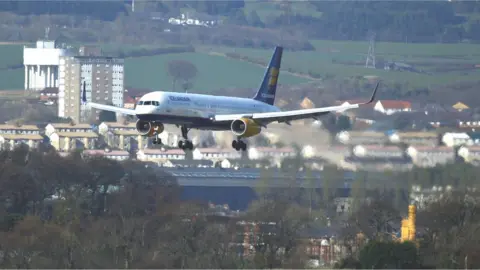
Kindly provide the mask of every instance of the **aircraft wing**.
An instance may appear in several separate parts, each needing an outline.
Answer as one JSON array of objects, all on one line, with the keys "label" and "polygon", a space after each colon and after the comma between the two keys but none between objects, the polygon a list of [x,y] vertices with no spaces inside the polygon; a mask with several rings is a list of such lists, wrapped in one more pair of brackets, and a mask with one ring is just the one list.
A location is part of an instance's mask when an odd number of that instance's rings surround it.
[{"label": "aircraft wing", "polygon": [[127,115],[136,115],[135,110],[118,107],[109,105],[94,103],[89,102],[87,105],[89,107],[101,110],[107,111],[124,114]]},{"label": "aircraft wing", "polygon": [[378,82],[375,88],[369,101],[368,102],[348,105],[344,105],[327,107],[310,109],[305,109],[288,111],[259,113],[243,114],[215,115],[214,120],[219,122],[228,121],[233,121],[242,117],[249,118],[255,120],[260,123],[265,124],[277,121],[278,123],[284,122],[288,123],[289,121],[296,120],[311,118],[315,119],[320,116],[333,112],[342,112],[351,109],[358,108],[362,105],[370,104],[374,101],[375,97],[379,84]]},{"label": "aircraft wing", "polygon": [[124,114],[127,115],[136,115],[135,110],[128,109],[109,105],[99,104],[100,103],[87,102],[86,89],[86,83],[84,80],[83,84],[83,88],[81,96],[82,104],[86,104],[87,107],[93,108],[101,110],[107,111]]}]

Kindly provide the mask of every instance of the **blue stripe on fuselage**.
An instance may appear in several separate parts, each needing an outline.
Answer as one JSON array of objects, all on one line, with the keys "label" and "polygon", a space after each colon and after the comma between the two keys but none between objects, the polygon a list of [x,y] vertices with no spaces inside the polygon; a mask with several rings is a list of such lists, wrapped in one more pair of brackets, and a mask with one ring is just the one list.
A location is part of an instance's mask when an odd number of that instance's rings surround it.
[{"label": "blue stripe on fuselage", "polygon": [[208,118],[198,117],[184,116],[172,115],[150,114],[136,114],[137,118],[141,120],[147,121],[160,122],[164,124],[181,125],[185,125],[191,128],[199,129],[218,130],[230,130],[230,123],[223,123],[215,122]]}]

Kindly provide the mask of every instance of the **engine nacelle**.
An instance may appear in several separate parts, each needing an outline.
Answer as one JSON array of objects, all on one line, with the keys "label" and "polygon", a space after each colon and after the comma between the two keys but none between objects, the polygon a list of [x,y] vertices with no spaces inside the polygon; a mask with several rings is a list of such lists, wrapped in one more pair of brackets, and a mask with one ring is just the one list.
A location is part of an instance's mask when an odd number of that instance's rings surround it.
[{"label": "engine nacelle", "polygon": [[153,123],[148,121],[138,120],[137,119],[136,126],[137,132],[144,136],[150,137],[154,135],[155,134],[159,134],[163,132],[164,130],[164,125],[160,123]]},{"label": "engine nacelle", "polygon": [[257,124],[254,120],[247,118],[239,118],[241,119],[234,120],[231,124],[231,129],[234,135],[241,137],[249,137],[254,136],[260,133],[261,131],[261,126]]}]

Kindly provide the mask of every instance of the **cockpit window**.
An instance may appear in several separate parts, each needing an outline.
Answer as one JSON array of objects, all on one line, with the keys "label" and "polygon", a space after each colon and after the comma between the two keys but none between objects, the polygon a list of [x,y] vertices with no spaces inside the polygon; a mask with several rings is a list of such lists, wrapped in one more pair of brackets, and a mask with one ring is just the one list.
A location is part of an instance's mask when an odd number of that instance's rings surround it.
[{"label": "cockpit window", "polygon": [[136,104],[139,105],[149,105],[158,106],[161,104],[157,101],[140,101]]}]

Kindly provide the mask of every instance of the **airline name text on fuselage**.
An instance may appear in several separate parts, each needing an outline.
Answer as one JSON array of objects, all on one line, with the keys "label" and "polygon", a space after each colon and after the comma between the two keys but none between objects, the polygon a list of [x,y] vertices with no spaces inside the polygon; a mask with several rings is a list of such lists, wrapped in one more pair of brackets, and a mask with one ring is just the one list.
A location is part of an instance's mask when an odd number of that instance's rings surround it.
[{"label": "airline name text on fuselage", "polygon": [[178,96],[169,96],[169,99],[172,101],[176,101],[189,102],[191,101],[190,98],[186,97]]}]

